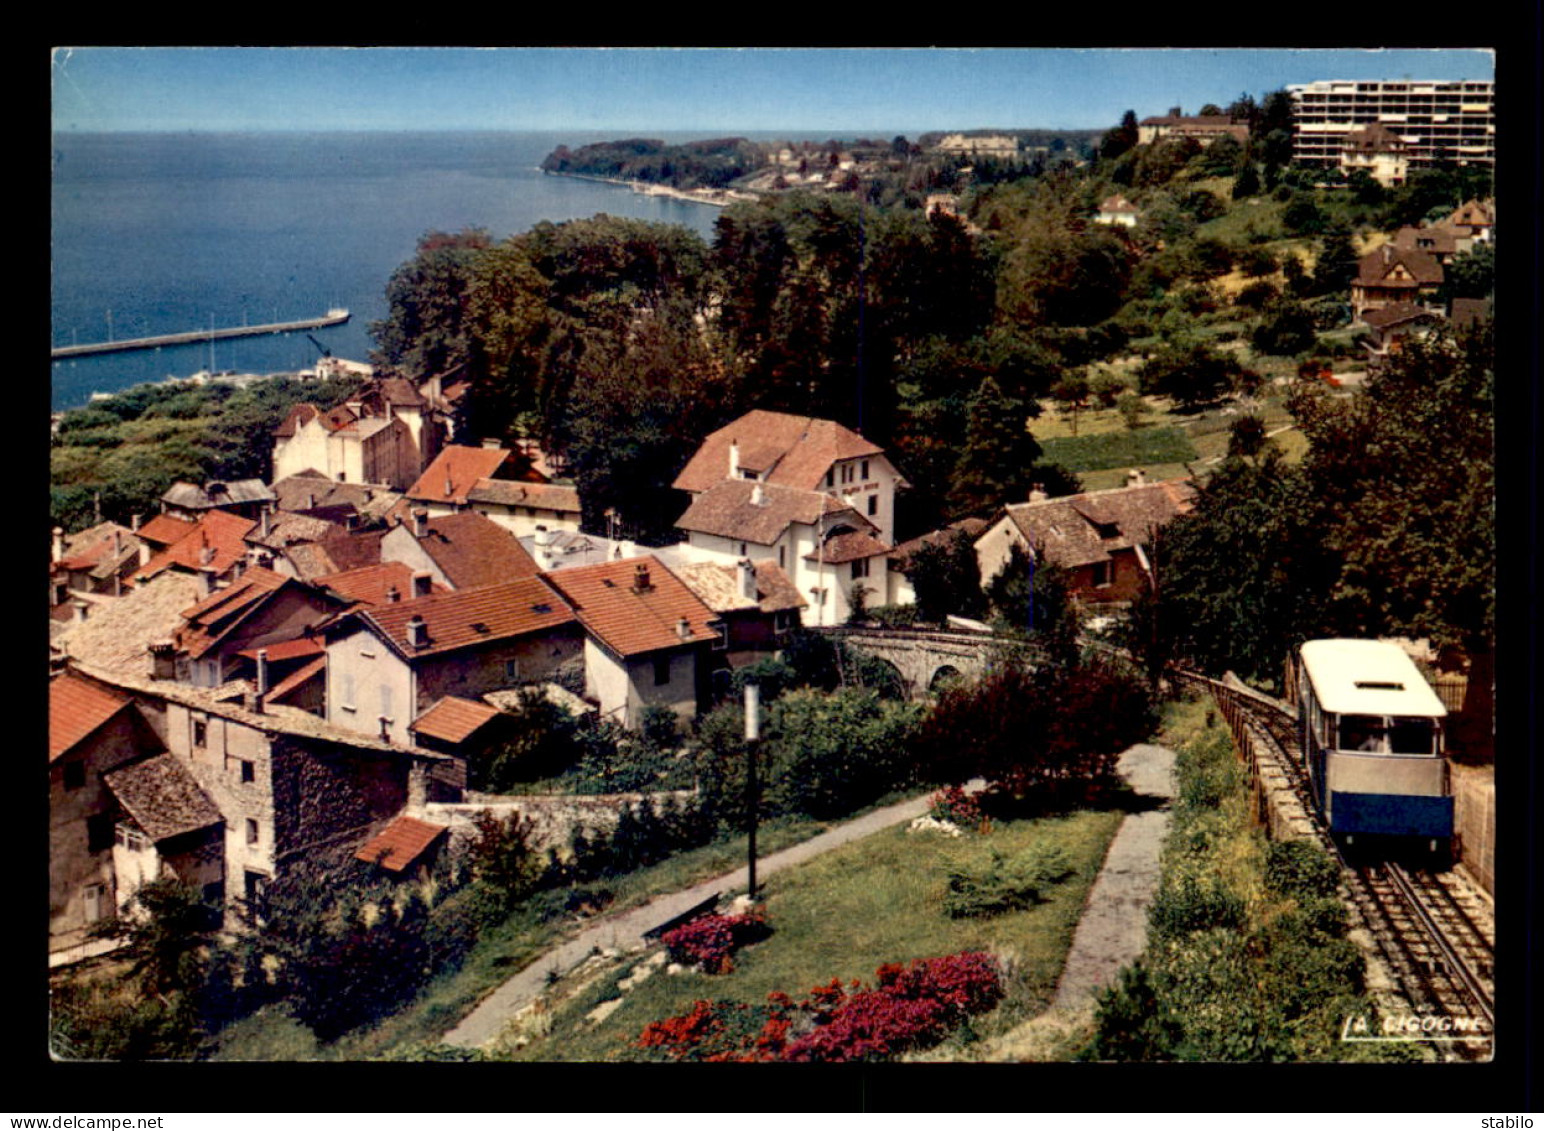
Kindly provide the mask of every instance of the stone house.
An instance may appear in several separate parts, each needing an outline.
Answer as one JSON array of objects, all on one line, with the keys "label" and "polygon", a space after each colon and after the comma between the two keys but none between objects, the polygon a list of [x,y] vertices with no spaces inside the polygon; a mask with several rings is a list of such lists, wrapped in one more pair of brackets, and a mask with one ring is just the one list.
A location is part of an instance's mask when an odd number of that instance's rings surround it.
[{"label": "stone house", "polygon": [[91,924],[115,914],[119,898],[113,860],[116,802],[104,776],[118,767],[153,756],[162,750],[161,742],[128,695],[68,670],[51,677],[49,690],[49,932],[51,953],[82,945]]},{"label": "stone house", "polygon": [[106,772],[102,779],[117,804],[112,860],[121,916],[141,885],[171,877],[200,890],[206,900],[217,907],[225,904],[224,817],[209,795],[201,788],[187,767],[170,753],[164,753]]},{"label": "stone house", "polygon": [[121,595],[130,576],[141,563],[141,542],[134,529],[105,521],[67,538],[61,528],[54,528],[50,570],[50,605],[56,607],[63,604],[71,594],[91,594],[117,597]]},{"label": "stone house", "polygon": [[1138,123],[1138,143],[1146,145],[1169,138],[1192,139],[1204,147],[1222,137],[1231,137],[1242,145],[1248,141],[1248,124],[1237,121],[1229,115],[1205,115],[1185,116],[1176,108],[1167,115],[1145,118]]},{"label": "stone house", "polygon": [[1149,554],[1155,531],[1193,507],[1194,487],[1184,480],[1147,484],[1141,472],[1132,472],[1126,487],[1053,498],[1032,498],[1029,502],[1005,506],[976,539],[975,546],[983,584],[989,583],[1007,565],[1013,545],[1067,571],[1072,594],[1085,605],[1130,602],[1151,585],[1153,569]]},{"label": "stone house", "polygon": [[[449,761],[444,755],[335,728],[313,715],[248,692],[233,695],[157,680],[112,676],[82,668],[84,674],[133,699],[163,747],[221,815],[215,830],[221,879],[215,880],[214,850],[191,834],[202,834],[202,804],[166,765],[115,780],[131,830],[144,827],[147,838],[159,835],[156,855],[190,869],[195,861],[206,886],[222,882],[228,925],[234,925],[242,904],[299,860],[343,860],[406,808],[426,802],[430,775]],[[181,796],[181,808],[161,811],[166,798]],[[146,781],[153,773],[161,783]]]},{"label": "stone house", "polygon": [[665,707],[690,720],[707,700],[707,674],[713,649],[726,650],[728,643],[722,620],[657,558],[646,556],[571,568],[543,576],[545,582],[575,612],[584,632],[585,696],[599,704],[600,715],[633,729],[640,725],[643,711],[650,706]]},{"label": "stone house", "polygon": [[326,628],[326,717],[332,726],[408,745],[413,723],[443,697],[475,698],[487,692],[550,679],[565,663],[576,662],[582,653],[582,631],[572,610],[539,578],[529,577],[490,586],[356,607]]},{"label": "stone house", "polygon": [[[230,576],[248,560],[248,547],[244,539],[257,526],[256,521],[216,508],[207,512],[161,549],[152,553],[132,576],[136,582],[153,577],[167,570],[189,573],[198,578],[206,593],[211,592],[219,580]],[[175,534],[177,530],[158,525],[164,515],[141,527],[140,536],[148,548],[154,546],[154,538],[161,533]]]}]

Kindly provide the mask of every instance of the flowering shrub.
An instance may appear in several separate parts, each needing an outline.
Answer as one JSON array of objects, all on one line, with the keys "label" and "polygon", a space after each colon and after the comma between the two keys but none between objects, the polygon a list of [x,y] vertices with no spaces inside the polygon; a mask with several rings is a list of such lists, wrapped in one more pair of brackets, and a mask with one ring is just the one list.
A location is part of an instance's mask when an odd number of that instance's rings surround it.
[{"label": "flowering shrub", "polygon": [[950,821],[937,819],[930,816],[916,817],[908,826],[908,832],[923,832],[934,831],[952,838],[959,838],[964,834],[959,826]]},{"label": "flowering shrub", "polygon": [[961,786],[949,786],[932,795],[929,816],[936,821],[950,823],[963,828],[972,828],[982,826],[984,814],[976,797],[966,793]]},{"label": "flowering shrub", "polygon": [[770,993],[765,1006],[755,1007],[738,1003],[697,1001],[689,1013],[649,1024],[638,1039],[639,1046],[677,1060],[835,1062],[880,1059],[939,1042],[970,1016],[992,1009],[1004,996],[997,968],[991,956],[977,951],[879,967],[874,988],[855,980],[846,986],[838,979],[812,989],[805,1000],[795,1003],[787,994]]},{"label": "flowering shrub", "polygon": [[729,973],[733,968],[731,956],[736,949],[765,938],[770,932],[760,911],[742,915],[704,915],[666,933],[663,938],[671,960],[686,965],[697,966],[709,974]]}]

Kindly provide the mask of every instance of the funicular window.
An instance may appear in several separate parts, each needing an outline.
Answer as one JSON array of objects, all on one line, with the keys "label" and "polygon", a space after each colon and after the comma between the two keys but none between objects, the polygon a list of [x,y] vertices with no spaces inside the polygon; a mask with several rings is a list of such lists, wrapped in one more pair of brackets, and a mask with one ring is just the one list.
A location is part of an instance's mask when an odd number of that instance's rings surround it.
[{"label": "funicular window", "polygon": [[1338,750],[1390,754],[1419,755],[1433,755],[1437,753],[1436,741],[1437,730],[1432,719],[1418,717],[1384,717],[1347,715],[1340,718]]}]

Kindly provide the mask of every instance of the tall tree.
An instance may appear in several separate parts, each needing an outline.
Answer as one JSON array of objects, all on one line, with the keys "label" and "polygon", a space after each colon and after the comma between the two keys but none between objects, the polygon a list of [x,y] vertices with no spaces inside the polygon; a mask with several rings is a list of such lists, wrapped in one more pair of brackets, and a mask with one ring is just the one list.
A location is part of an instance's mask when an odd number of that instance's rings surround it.
[{"label": "tall tree", "polygon": [[1023,404],[1004,395],[995,381],[988,376],[970,399],[964,445],[957,458],[951,500],[959,514],[981,514],[1028,494],[1028,477],[1041,454],[1040,447],[1028,430],[1028,417]]}]

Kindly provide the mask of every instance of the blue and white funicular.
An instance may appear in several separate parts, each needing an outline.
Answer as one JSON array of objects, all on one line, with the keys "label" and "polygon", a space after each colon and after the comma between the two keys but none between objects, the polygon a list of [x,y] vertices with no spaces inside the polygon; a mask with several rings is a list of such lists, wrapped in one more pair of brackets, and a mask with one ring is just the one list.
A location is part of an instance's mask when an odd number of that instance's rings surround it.
[{"label": "blue and white funicular", "polygon": [[1443,743],[1445,708],[1412,659],[1396,644],[1375,640],[1327,639],[1306,642],[1301,646],[1298,693],[1303,753],[1318,805],[1333,833],[1350,841],[1354,836],[1420,838],[1446,845],[1453,833],[1453,804]]}]

